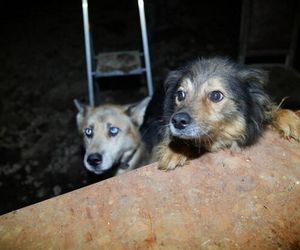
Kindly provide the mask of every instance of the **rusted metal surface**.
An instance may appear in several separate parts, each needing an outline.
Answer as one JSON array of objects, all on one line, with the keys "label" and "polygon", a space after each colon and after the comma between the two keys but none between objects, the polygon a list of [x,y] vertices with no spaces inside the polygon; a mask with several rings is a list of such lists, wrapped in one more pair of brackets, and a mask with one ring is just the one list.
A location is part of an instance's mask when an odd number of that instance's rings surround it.
[{"label": "rusted metal surface", "polygon": [[300,144],[282,139],[274,132],[268,130],[263,139],[256,145],[240,153],[231,154],[227,151],[206,154],[200,158],[191,162],[188,166],[169,172],[157,171],[155,164],[134,171],[16,211],[0,217],[0,249],[7,249],[300,249]]}]

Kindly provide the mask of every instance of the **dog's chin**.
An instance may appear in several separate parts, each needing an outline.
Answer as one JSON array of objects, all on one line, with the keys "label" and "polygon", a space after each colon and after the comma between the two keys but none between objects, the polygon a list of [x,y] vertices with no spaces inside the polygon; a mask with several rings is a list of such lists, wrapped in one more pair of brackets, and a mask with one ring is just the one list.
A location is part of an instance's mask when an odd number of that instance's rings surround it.
[{"label": "dog's chin", "polygon": [[171,123],[170,126],[170,133],[172,137],[176,137],[176,138],[188,140],[199,139],[204,136],[205,136],[205,133],[199,127],[195,126],[187,126],[186,128],[182,129],[176,129]]},{"label": "dog's chin", "polygon": [[100,175],[104,173],[105,172],[101,169],[96,169],[90,170],[90,169],[88,170],[97,175]]},{"label": "dog's chin", "polygon": [[105,172],[106,171],[102,169],[101,164],[100,164],[96,166],[90,166],[90,165],[85,163],[85,168],[89,171],[97,175],[99,175]]},{"label": "dog's chin", "polygon": [[99,175],[100,175],[110,170],[113,166],[109,164],[104,165],[103,163],[99,164],[95,166],[92,166],[90,165],[86,162],[84,162],[85,166],[86,169],[94,174]]}]

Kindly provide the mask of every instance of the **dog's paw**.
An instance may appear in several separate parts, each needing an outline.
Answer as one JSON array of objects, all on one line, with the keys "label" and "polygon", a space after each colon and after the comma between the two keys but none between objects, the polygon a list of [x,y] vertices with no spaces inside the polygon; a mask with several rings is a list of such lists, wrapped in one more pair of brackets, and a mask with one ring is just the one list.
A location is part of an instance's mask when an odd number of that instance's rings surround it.
[{"label": "dog's paw", "polygon": [[285,109],[281,109],[283,110],[278,110],[274,115],[272,124],[275,128],[284,138],[289,139],[294,139],[300,142],[300,120],[299,116],[297,116],[295,112]]},{"label": "dog's paw", "polygon": [[240,147],[236,141],[232,142],[232,143],[229,149],[230,149],[230,151],[231,155],[240,154],[242,152],[242,148]]},{"label": "dog's paw", "polygon": [[209,149],[210,152],[217,152],[221,150],[227,149],[228,148],[232,154],[237,153],[241,153],[242,151],[241,147],[240,147],[236,141],[225,140],[221,140],[213,143]]},{"label": "dog's paw", "polygon": [[169,150],[166,150],[166,152],[160,156],[158,163],[158,168],[166,171],[175,169],[176,167],[180,167],[185,165],[187,162],[188,158],[185,156],[181,154],[176,153],[172,152],[169,148]]}]

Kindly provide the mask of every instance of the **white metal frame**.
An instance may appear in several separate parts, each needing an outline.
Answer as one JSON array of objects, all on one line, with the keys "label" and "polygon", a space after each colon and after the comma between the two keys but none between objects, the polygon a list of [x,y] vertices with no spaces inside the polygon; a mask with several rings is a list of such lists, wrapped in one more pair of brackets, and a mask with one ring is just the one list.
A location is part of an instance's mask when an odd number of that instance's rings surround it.
[{"label": "white metal frame", "polygon": [[[88,89],[89,103],[91,106],[95,106],[94,85],[94,78],[96,77],[93,71],[92,58],[93,58],[91,44],[91,40],[89,22],[88,4],[88,0],[82,0],[83,21],[84,35],[86,62],[87,71]],[[143,46],[143,52],[144,58],[145,70],[140,72],[146,72],[147,85],[148,91],[148,95],[151,96],[153,95],[153,86],[151,69],[149,49],[148,43],[146,23],[145,17],[144,4],[144,0],[138,0],[138,5],[141,29]]]}]

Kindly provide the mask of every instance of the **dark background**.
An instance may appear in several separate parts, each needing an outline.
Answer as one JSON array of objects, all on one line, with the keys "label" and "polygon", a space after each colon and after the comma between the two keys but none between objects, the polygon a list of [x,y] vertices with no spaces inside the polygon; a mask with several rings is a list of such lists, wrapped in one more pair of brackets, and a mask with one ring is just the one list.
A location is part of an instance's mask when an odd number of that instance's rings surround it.
[{"label": "dark background", "polygon": [[[84,170],[82,162],[83,153],[80,136],[77,132],[75,121],[76,110],[73,104],[74,97],[88,103],[83,33],[81,1],[48,0],[50,1],[11,1],[1,6],[0,25],[0,137],[0,214],[76,189],[104,178],[93,176]],[[238,55],[241,12],[242,1],[181,1],[177,0],[163,1],[145,1],[153,78],[156,86],[162,83],[168,71],[191,59],[203,56],[223,55],[236,59]],[[108,51],[140,49],[141,45],[137,1],[103,1],[89,0],[91,26],[95,51]],[[112,79],[101,94],[101,102],[127,103],[142,99],[147,93],[143,80],[139,78]],[[266,87],[276,101],[287,95],[291,96],[286,104],[293,108],[300,107],[300,79],[294,71],[276,68],[271,70],[271,83]],[[283,34],[276,34],[276,25],[272,27],[269,37],[276,47],[276,39]],[[299,50],[297,46],[294,69],[299,70]],[[272,15],[272,0],[268,9],[264,10],[267,15]],[[268,27],[264,27],[258,35],[268,32]],[[268,41],[258,39],[262,45]],[[128,84],[135,81],[141,84]]]}]

